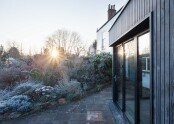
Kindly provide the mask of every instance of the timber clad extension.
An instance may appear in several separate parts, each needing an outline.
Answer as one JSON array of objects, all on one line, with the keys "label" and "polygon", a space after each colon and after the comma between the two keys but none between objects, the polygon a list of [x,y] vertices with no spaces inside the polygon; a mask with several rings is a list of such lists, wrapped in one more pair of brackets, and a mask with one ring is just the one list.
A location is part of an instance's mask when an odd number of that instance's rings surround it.
[{"label": "timber clad extension", "polygon": [[[129,0],[129,1],[111,28],[109,32],[109,42],[113,49],[113,99],[115,103],[115,92],[117,92],[115,88],[116,87],[115,80],[117,60],[116,49],[119,45],[128,40],[132,38],[136,39],[135,35],[141,34],[143,32],[148,30],[150,34],[150,40],[151,62],[151,74],[150,79],[151,79],[150,83],[151,91],[150,89],[151,101],[151,107],[150,111],[151,121],[150,123],[159,124],[174,124],[174,0]],[[135,123],[139,123],[139,120],[135,116]],[[138,116],[138,112],[134,115]],[[123,98],[124,100],[124,95]]]},{"label": "timber clad extension", "polygon": [[[116,22],[113,26],[111,31],[109,32],[110,34],[110,45],[112,44],[120,38],[131,29],[140,22],[151,13],[152,9],[152,0],[130,0],[125,7],[125,9],[119,17]],[[156,0],[158,1],[160,0]]]}]

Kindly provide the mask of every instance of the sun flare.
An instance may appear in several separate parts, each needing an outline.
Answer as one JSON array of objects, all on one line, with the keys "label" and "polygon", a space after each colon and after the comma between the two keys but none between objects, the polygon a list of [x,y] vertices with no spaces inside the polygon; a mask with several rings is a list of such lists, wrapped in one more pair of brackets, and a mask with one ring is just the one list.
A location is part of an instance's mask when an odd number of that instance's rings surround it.
[{"label": "sun flare", "polygon": [[54,48],[51,52],[51,57],[53,58],[57,58],[58,56],[58,51],[55,49]]}]

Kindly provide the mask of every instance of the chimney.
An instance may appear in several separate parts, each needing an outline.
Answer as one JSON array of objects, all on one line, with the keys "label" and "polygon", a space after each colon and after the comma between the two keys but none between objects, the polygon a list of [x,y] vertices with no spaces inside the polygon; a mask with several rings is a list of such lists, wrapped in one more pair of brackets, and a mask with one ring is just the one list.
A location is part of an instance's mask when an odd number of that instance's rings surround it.
[{"label": "chimney", "polygon": [[108,21],[116,14],[115,5],[110,5],[109,3],[108,8]]}]

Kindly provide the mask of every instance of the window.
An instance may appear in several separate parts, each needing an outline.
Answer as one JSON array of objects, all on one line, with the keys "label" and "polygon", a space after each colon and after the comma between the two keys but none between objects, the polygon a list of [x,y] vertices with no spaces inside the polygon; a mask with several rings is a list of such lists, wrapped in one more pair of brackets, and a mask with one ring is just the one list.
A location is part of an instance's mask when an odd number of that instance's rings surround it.
[{"label": "window", "polygon": [[150,57],[148,56],[144,57],[142,57],[141,60],[142,66],[141,64],[142,68],[142,71],[145,72],[149,72],[150,70]]},{"label": "window", "polygon": [[107,41],[107,35],[108,35],[106,31],[104,33],[103,31],[102,38],[102,47],[101,45],[102,50],[105,50],[107,45],[106,43],[107,43],[106,39]]}]

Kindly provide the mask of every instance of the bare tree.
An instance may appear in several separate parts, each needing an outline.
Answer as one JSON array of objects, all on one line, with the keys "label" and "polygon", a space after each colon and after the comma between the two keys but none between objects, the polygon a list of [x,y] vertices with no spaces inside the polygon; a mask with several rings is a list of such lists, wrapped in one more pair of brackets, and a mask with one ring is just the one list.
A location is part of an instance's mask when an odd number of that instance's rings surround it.
[{"label": "bare tree", "polygon": [[8,50],[9,49],[13,47],[19,48],[20,45],[15,41],[7,41]]},{"label": "bare tree", "polygon": [[46,46],[51,49],[56,45],[56,44],[55,40],[53,36],[49,37],[48,38],[45,43],[46,43]]},{"label": "bare tree", "polygon": [[82,42],[79,34],[75,32],[72,32],[70,36],[70,39],[69,44],[67,49],[69,50],[69,53],[72,53],[73,49],[75,53],[76,48],[82,45],[79,45],[83,43]]},{"label": "bare tree", "polygon": [[18,49],[19,48],[13,47],[11,47],[8,52],[10,57],[17,58],[21,57],[20,56],[20,53]]},{"label": "bare tree", "polygon": [[53,47],[57,48],[61,48],[63,47],[65,53],[68,54],[74,54],[78,56],[85,50],[85,46],[82,40],[80,35],[76,32],[71,32],[67,30],[61,29],[58,30],[46,40],[46,47],[50,49],[55,48]]},{"label": "bare tree", "polygon": [[0,59],[1,57],[2,56],[4,51],[4,48],[1,44],[0,49]]}]

